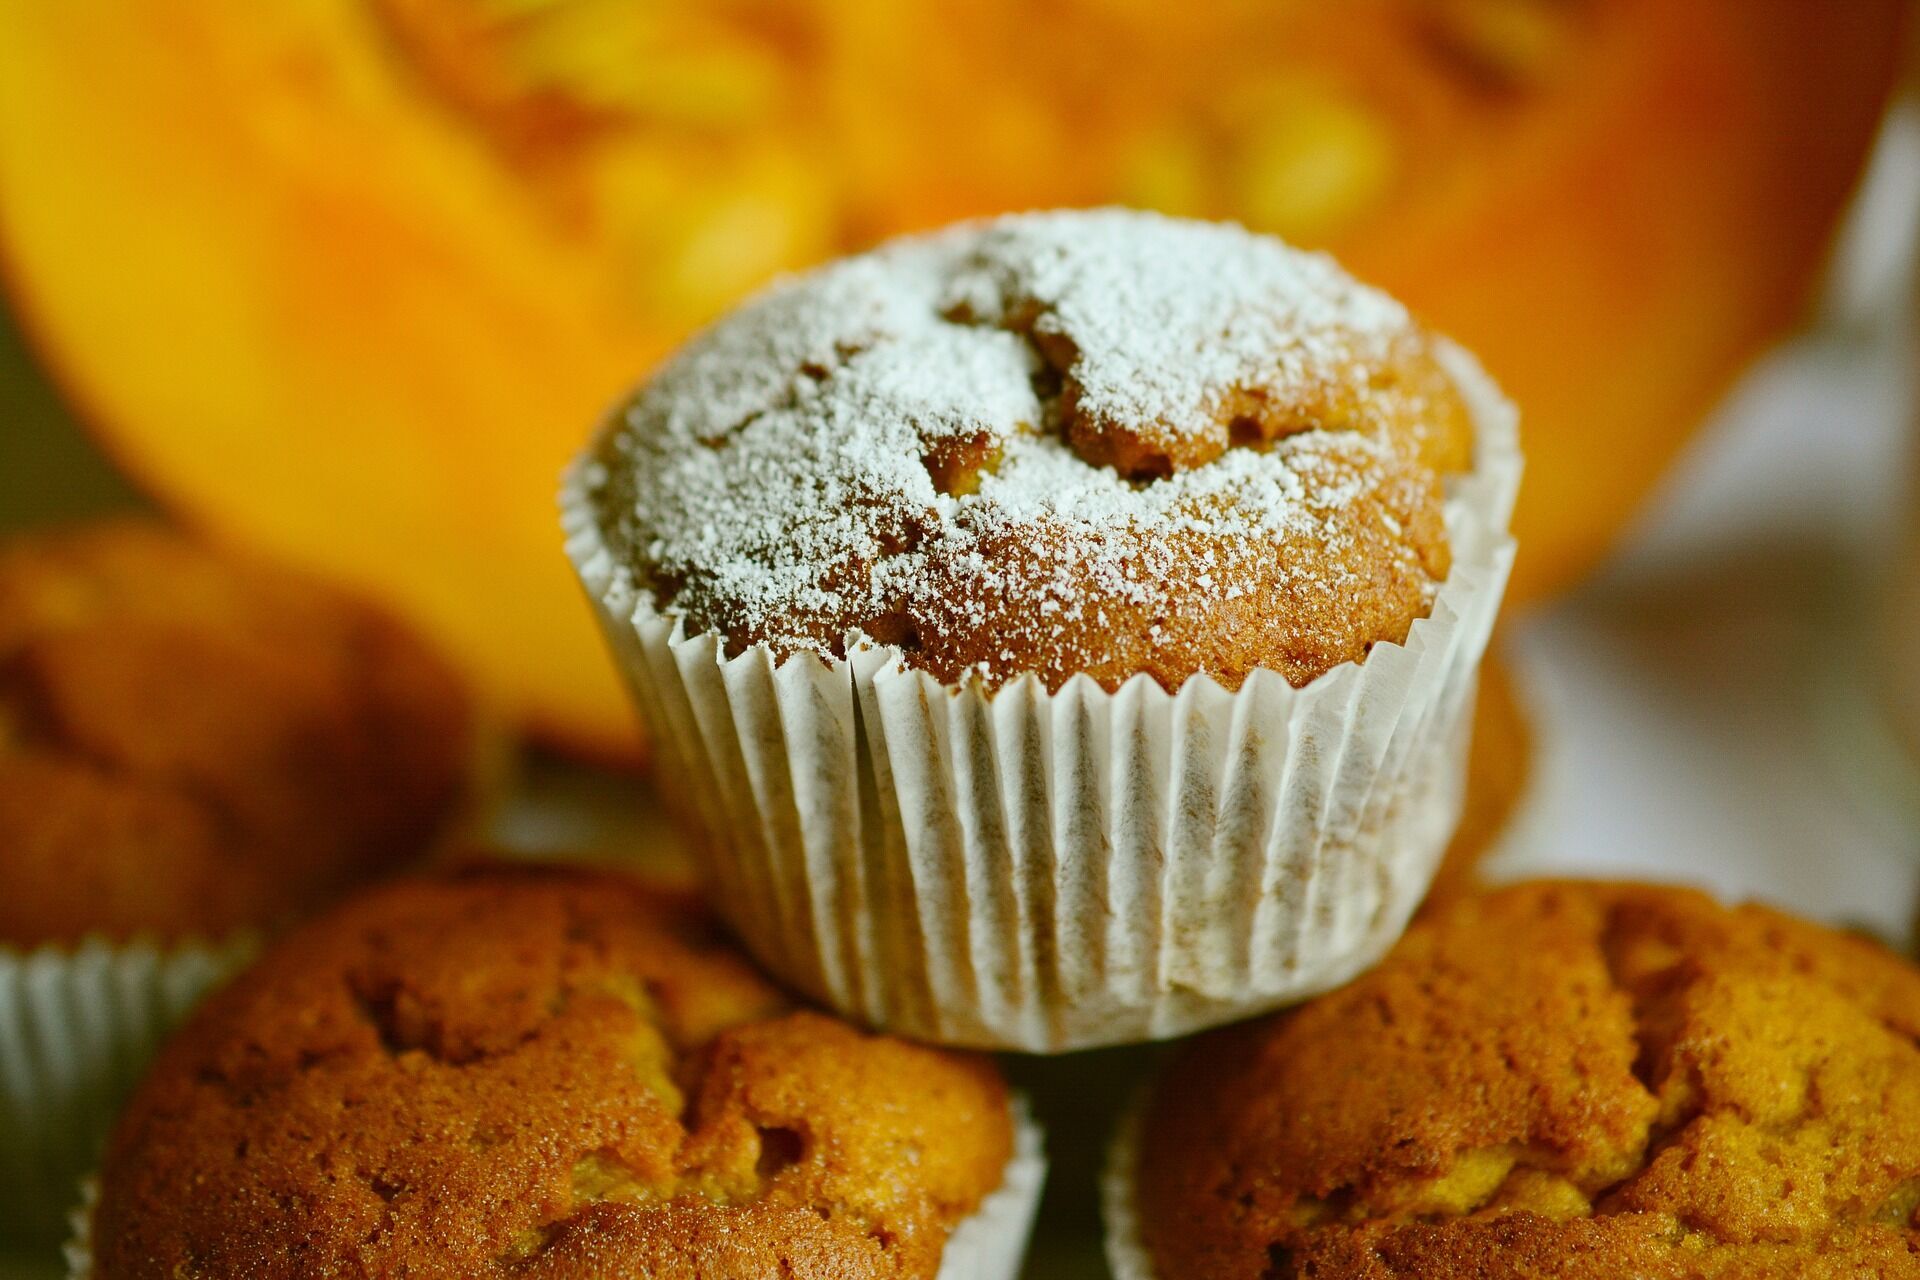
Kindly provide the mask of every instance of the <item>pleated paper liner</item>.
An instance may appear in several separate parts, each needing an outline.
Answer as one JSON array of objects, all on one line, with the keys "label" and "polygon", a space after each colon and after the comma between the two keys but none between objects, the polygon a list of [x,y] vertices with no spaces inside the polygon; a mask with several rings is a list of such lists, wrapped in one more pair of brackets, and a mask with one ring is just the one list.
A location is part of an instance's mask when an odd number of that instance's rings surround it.
[{"label": "pleated paper liner", "polygon": [[1101,1175],[1100,1196],[1105,1255],[1112,1280],[1155,1280],[1154,1263],[1141,1235],[1135,1192],[1139,1141],[1147,1094],[1144,1087],[1123,1115],[1115,1131]]},{"label": "pleated paper liner", "polygon": [[256,945],[249,936],[218,941],[186,941],[175,944],[90,940],[75,946],[47,946],[26,952],[0,947],[0,1220],[9,1234],[54,1240],[60,1237],[76,1180],[91,1166],[119,1104],[166,1035],[207,991],[244,965]]}]

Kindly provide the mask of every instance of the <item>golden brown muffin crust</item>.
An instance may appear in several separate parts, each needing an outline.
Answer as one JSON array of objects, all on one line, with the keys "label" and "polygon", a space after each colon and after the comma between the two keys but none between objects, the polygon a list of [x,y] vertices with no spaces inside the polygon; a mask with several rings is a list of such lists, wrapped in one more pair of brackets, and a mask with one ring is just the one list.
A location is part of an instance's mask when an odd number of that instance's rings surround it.
[{"label": "golden brown muffin crust", "polygon": [[157,525],[129,521],[17,538],[0,547],[0,849],[0,941],[21,945],[148,932],[170,938],[271,922],[421,850],[460,806],[473,754],[472,712],[458,680],[423,645],[382,612],[296,574],[213,552]]},{"label": "golden brown muffin crust", "polygon": [[693,901],[600,872],[489,867],[379,888],[297,932],[202,1010],[170,1044],[122,1118],[105,1158],[94,1236],[100,1280],[411,1276],[571,1278],[932,1277],[949,1230],[999,1184],[1013,1144],[1006,1089],[989,1060],[871,1035],[815,1012],[796,1009],[725,942]]},{"label": "golden brown muffin crust", "polygon": [[1299,685],[1385,641],[1402,642],[1450,570],[1443,478],[1471,465],[1472,418],[1433,339],[1393,301],[1352,281],[1329,262],[1235,228],[1117,209],[1008,217],[894,243],[771,290],[693,341],[643,388],[598,444],[587,483],[604,537],[627,584],[735,652],[763,643],[781,660],[797,653],[843,654],[849,635],[899,647],[906,662],[950,683],[977,678],[991,687],[1030,672],[1052,689],[1083,672],[1110,689],[1143,672],[1171,690],[1202,671],[1231,688],[1262,666]]},{"label": "golden brown muffin crust", "polygon": [[1754,906],[1728,910],[1691,891],[1628,885],[1535,883],[1456,903],[1415,927],[1379,969],[1293,1013],[1202,1038],[1167,1070],[1145,1117],[1137,1185],[1144,1234],[1163,1280],[1316,1280],[1767,1277],[1920,1276],[1920,1048],[1920,973],[1878,946]]}]

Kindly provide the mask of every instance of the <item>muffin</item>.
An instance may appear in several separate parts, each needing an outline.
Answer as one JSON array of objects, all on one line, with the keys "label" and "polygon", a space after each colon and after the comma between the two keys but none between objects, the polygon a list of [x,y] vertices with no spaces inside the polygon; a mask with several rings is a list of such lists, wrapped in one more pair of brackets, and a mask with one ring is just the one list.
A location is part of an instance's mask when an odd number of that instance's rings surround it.
[{"label": "muffin", "polygon": [[1108,1189],[1110,1257],[1119,1280],[1449,1277],[1679,1280],[1920,1276],[1920,971],[1877,945],[1753,905],[1729,910],[1691,891],[1622,884],[1532,883],[1461,901],[1416,924],[1379,969],[1299,1010],[1199,1039],[1168,1066],[1118,1153]]},{"label": "muffin", "polygon": [[453,673],[419,641],[379,611],[296,574],[217,553],[153,524],[129,521],[16,538],[0,545],[0,924],[0,1076],[0,1213],[53,1232],[115,1102],[162,1029],[244,951],[243,933],[275,926],[347,886],[421,853],[456,818],[468,796],[475,735],[469,699]]},{"label": "muffin", "polygon": [[377,888],[291,935],[200,1009],[164,1051],[131,1101],[108,1146],[78,1271],[104,1280],[341,1275],[694,1278],[1012,1277],[1041,1177],[1037,1147],[990,1059],[872,1035],[791,1002],[726,943],[693,900],[606,872],[482,866]]},{"label": "muffin", "polygon": [[1519,470],[1513,415],[1471,359],[1325,259],[1231,227],[1111,210],[1014,216],[900,241],[776,286],[695,339],[636,393],[569,473],[562,496],[571,554],[659,745],[669,792],[700,839],[719,903],[768,967],[818,998],[879,1026],[951,1042],[1048,1051],[1181,1033],[1336,985],[1385,950],[1418,900],[1457,818],[1472,682],[1512,556],[1505,530]]},{"label": "muffin", "polygon": [[207,936],[288,918],[350,883],[418,853],[443,829],[464,798],[472,753],[473,715],[463,688],[445,663],[391,618],[358,600],[281,569],[215,553],[157,525],[127,522],[21,538],[0,548],[0,838],[10,854],[0,866],[0,940],[19,948],[91,936]]}]

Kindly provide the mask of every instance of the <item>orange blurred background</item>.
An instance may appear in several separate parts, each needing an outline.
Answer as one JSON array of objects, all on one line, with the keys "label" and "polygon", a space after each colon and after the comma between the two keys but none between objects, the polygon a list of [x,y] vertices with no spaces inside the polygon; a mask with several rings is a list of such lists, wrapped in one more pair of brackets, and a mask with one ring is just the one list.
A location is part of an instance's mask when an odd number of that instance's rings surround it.
[{"label": "orange blurred background", "polygon": [[[1691,428],[1745,364],[1797,322],[1884,110],[1896,69],[1903,0],[1350,0],[1233,0],[1176,7],[1142,0],[872,0],[287,0],[71,0],[0,6],[0,254],[13,313],[65,398],[134,485],[201,525],[362,584],[415,614],[527,724],[573,750],[630,753],[633,731],[560,553],[551,497],[559,467],[610,402],[688,331],[768,277],[909,229],[1010,208],[1120,202],[1245,223],[1336,254],[1478,351],[1523,407],[1530,467],[1519,516],[1518,606],[1568,585],[1592,566]],[[31,396],[23,370],[0,394]]]}]

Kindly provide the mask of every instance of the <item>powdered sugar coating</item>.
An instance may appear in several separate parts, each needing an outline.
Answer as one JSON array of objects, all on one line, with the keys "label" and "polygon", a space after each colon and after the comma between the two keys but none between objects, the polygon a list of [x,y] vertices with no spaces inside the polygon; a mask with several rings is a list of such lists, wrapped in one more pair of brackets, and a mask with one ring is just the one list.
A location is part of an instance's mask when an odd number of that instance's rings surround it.
[{"label": "powdered sugar coating", "polygon": [[1438,469],[1465,461],[1465,414],[1416,325],[1391,298],[1353,282],[1328,260],[1233,227],[1106,210],[1014,216],[897,242],[776,285],[695,339],[646,385],[600,441],[594,498],[606,536],[635,584],[700,628],[788,653],[840,651],[849,634],[884,641],[947,680],[1036,672],[1052,686],[1081,670],[1111,685],[1142,669],[1171,686],[1201,669],[1234,684],[1254,665],[1272,665],[1299,683],[1381,639],[1399,639],[1447,568]]}]

